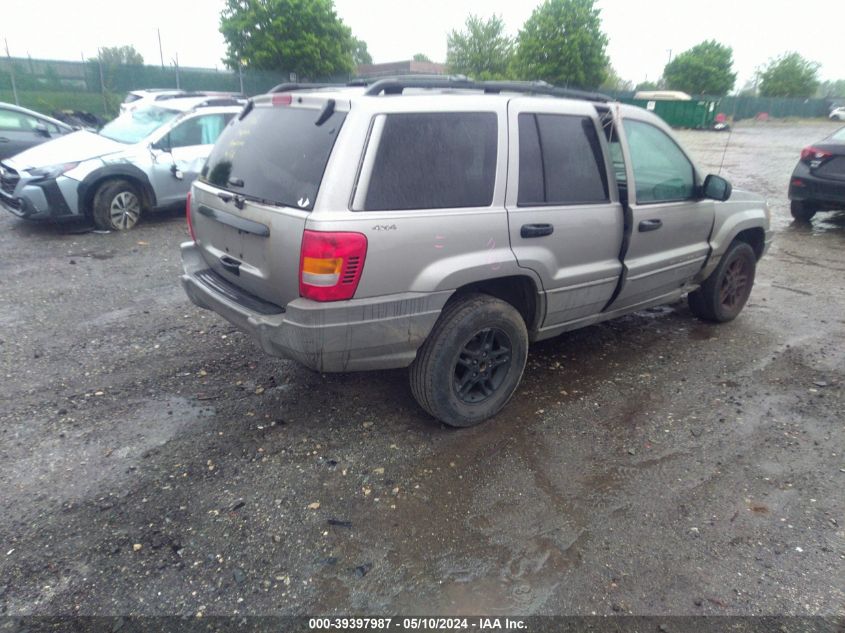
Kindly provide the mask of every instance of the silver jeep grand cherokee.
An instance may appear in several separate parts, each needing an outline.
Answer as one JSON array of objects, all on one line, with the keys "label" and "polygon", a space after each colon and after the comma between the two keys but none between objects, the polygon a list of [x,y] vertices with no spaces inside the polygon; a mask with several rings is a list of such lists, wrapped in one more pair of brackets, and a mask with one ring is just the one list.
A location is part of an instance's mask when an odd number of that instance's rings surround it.
[{"label": "silver jeep grand cherokee", "polygon": [[763,199],[734,189],[720,176],[703,176],[660,118],[640,108],[613,103],[598,95],[562,90],[544,84],[398,78],[363,87],[282,86],[279,92],[255,98],[222,134],[192,190],[187,212],[193,240],[182,245],[183,287],[195,304],[215,311],[254,337],[265,351],[325,372],[410,367],[411,391],[424,409],[446,424],[469,427],[493,415],[504,406],[520,382],[530,343],[648,307],[678,300],[687,293],[693,314],[710,321],[729,321],[740,313],[752,288],[756,263],[770,245],[769,211]]},{"label": "silver jeep grand cherokee", "polygon": [[127,230],[135,226],[143,211],[164,208],[185,201],[191,185],[225,126],[243,107],[244,101],[231,98],[211,98],[203,96],[167,100],[126,113],[103,127],[98,133],[79,131],[29,149],[0,163],[0,206],[20,217],[33,220],[62,220],[89,216],[98,228],[108,230]]}]

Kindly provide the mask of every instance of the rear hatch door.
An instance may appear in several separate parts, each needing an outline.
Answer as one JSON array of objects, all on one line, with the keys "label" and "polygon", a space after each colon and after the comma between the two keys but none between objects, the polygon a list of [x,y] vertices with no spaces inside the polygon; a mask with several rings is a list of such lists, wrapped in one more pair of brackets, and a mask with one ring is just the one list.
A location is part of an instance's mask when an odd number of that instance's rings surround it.
[{"label": "rear hatch door", "polygon": [[193,188],[191,216],[197,243],[209,268],[229,282],[266,301],[282,306],[299,296],[299,267],[301,240],[306,221],[314,205],[328,160],[349,108],[349,103],[318,96],[278,94],[256,97],[223,131]]}]

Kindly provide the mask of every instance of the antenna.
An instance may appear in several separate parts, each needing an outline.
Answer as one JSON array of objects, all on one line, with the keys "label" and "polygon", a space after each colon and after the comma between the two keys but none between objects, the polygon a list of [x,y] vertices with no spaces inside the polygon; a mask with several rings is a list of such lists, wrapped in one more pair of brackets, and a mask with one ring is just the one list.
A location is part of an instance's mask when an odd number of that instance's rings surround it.
[{"label": "antenna", "polygon": [[732,137],[733,129],[735,123],[735,119],[737,110],[738,101],[740,97],[738,95],[734,97],[734,103],[733,112],[731,116],[731,123],[729,129],[729,133],[724,147],[719,169],[718,175],[721,175],[728,147],[730,143]]}]

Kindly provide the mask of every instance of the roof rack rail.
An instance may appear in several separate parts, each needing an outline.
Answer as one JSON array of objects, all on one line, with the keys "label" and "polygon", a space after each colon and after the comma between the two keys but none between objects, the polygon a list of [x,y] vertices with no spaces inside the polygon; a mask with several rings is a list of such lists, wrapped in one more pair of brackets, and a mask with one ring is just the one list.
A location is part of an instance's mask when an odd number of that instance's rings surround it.
[{"label": "roof rack rail", "polygon": [[287,83],[282,83],[277,85],[268,91],[268,94],[274,93],[287,92],[334,87],[344,87],[348,84],[336,83],[300,83],[291,82]]},{"label": "roof rack rail", "polygon": [[406,88],[424,88],[447,89],[479,90],[489,94],[498,94],[502,92],[512,92],[533,95],[543,95],[600,102],[609,102],[614,100],[610,97],[599,93],[567,88],[559,88],[542,81],[529,82],[525,81],[474,81],[458,74],[457,76],[407,76],[386,78],[376,81],[370,85],[364,94],[370,96],[402,94]]},{"label": "roof rack rail", "polygon": [[196,107],[217,107],[224,106],[243,105],[246,101],[246,99],[220,97],[218,98],[214,98],[208,99],[197,105]]}]

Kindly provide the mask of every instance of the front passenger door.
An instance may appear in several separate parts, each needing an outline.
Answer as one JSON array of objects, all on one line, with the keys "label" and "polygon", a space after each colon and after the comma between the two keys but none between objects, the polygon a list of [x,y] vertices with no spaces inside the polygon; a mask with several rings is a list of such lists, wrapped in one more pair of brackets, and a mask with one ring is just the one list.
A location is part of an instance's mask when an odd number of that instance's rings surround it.
[{"label": "front passenger door", "polygon": [[218,137],[234,114],[230,113],[213,113],[194,116],[181,122],[170,131],[162,144],[170,150],[155,150],[154,181],[158,205],[163,206],[185,200],[193,180],[198,176]]},{"label": "front passenger door", "polygon": [[627,190],[633,219],[629,243],[624,262],[626,271],[622,289],[609,309],[632,307],[676,291],[690,281],[701,269],[709,253],[709,237],[713,226],[715,209],[713,200],[700,198],[698,177],[691,161],[670,135],[658,126],[643,120],[623,118],[623,127],[627,143],[629,165]]}]

